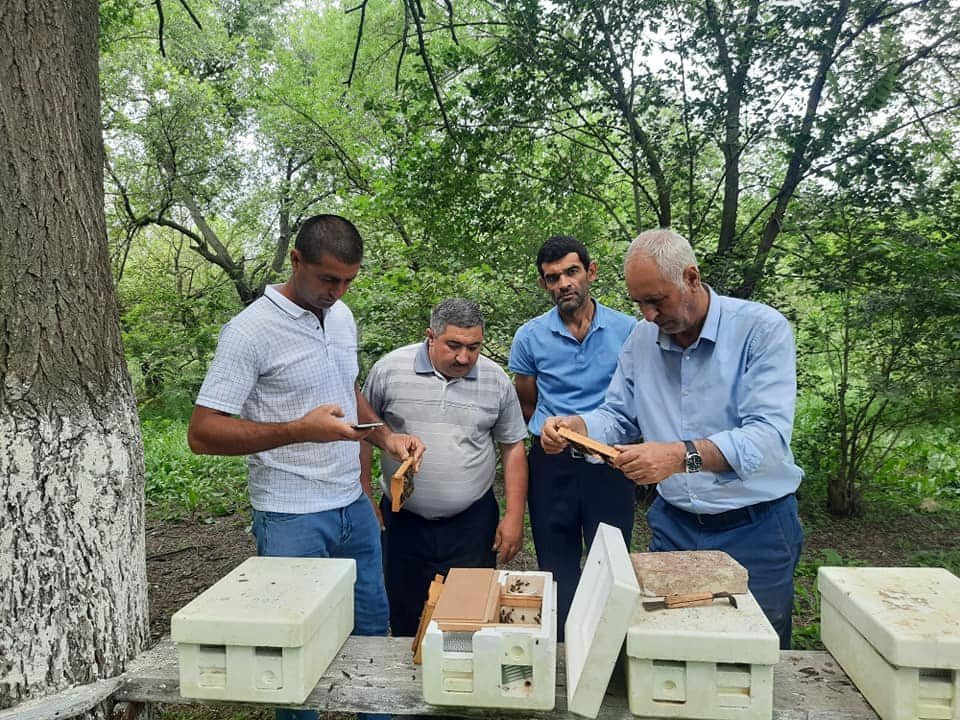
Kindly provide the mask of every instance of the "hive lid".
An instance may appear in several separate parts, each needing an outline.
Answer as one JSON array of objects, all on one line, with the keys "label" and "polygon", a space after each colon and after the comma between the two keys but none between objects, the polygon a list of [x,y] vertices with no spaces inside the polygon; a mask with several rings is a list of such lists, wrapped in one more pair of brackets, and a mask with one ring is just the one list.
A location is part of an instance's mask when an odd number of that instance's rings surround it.
[{"label": "hive lid", "polygon": [[641,592],[620,530],[601,522],[593,541],[565,625],[565,646],[567,693],[567,705],[570,712],[596,719],[623,642],[628,624]]},{"label": "hive lid", "polygon": [[948,669],[960,669],[960,580],[944,568],[918,568],[821,567],[818,576],[818,588],[824,600],[829,602],[889,663],[897,666]]},{"label": "hive lid", "polygon": [[220,645],[246,645],[274,647],[300,647],[314,635],[332,605],[348,593],[351,599],[355,573],[355,561],[351,559],[250,557],[172,616],[171,635],[175,642]]},{"label": "hive lid", "polygon": [[627,635],[627,656],[642,659],[774,665],[779,662],[779,637],[751,593],[736,594],[737,608],[725,600],[715,600],[713,605],[670,609],[647,610],[641,602],[635,609]]}]

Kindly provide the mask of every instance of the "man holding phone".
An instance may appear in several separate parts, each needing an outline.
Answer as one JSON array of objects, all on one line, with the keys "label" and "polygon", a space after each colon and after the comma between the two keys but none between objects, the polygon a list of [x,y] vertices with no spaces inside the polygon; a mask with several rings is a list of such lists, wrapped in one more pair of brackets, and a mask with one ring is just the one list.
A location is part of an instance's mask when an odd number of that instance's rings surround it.
[{"label": "man holding phone", "polygon": [[[527,470],[524,447],[526,431],[519,402],[508,376],[496,363],[480,354],[484,336],[484,319],[477,304],[464,299],[455,298],[442,301],[433,311],[425,341],[394,350],[374,364],[362,391],[374,409],[394,431],[415,433],[430,447],[414,480],[414,490],[397,513],[392,512],[389,479],[400,464],[394,458],[382,457],[385,572],[393,636],[415,636],[423,604],[434,575],[447,573],[451,567],[496,567],[497,552],[504,563],[513,558],[521,547],[527,483]],[[503,459],[505,508],[502,519],[493,490],[498,445]],[[371,481],[372,450],[366,442],[361,444],[362,482],[368,487]]]},{"label": "man holding phone", "polygon": [[[358,440],[366,439],[398,459],[423,456],[423,444],[414,436],[394,433],[381,424],[366,428],[355,424],[380,421],[358,389],[357,329],[350,309],[340,300],[360,270],[363,245],[359,231],[348,221],[336,215],[318,215],[304,221],[290,254],[292,273],[287,283],[267,287],[264,295],[232,319],[221,332],[216,353],[197,398],[188,431],[189,447],[198,454],[248,455],[248,482],[258,554],[265,556],[350,558],[356,560],[355,635],[386,635],[388,628],[388,606],[383,583],[379,525],[361,486]],[[317,718],[317,712],[278,710],[277,717]]]}]

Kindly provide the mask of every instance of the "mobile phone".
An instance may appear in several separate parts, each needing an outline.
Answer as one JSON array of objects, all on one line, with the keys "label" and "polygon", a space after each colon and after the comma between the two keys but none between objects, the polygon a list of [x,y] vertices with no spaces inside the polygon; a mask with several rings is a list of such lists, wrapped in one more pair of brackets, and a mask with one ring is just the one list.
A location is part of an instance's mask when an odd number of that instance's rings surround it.
[{"label": "mobile phone", "polygon": [[373,422],[369,423],[355,423],[350,426],[355,430],[361,431],[365,430],[374,429],[380,427],[385,423],[382,422]]}]

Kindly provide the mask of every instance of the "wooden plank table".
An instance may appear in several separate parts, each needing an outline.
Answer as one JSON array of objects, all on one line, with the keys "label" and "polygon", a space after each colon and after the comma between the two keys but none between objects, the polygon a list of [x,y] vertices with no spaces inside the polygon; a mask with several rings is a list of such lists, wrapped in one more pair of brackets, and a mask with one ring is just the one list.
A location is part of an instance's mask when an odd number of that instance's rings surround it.
[{"label": "wooden plank table", "polygon": [[[301,707],[336,712],[385,712],[394,715],[414,714],[493,718],[545,718],[571,720],[579,717],[567,711],[563,645],[558,645],[556,708],[549,712],[442,707],[425,704],[422,697],[421,668],[413,664],[409,638],[372,638],[351,636]],[[815,651],[789,651],[781,653],[781,661],[775,668],[774,720],[877,720],[877,716],[829,654]],[[203,703],[208,701],[184,699],[180,697],[176,651],[173,642],[167,638],[136,658],[122,677],[113,699],[141,703]],[[606,720],[634,720],[627,703],[623,670],[618,667],[598,717]]]}]

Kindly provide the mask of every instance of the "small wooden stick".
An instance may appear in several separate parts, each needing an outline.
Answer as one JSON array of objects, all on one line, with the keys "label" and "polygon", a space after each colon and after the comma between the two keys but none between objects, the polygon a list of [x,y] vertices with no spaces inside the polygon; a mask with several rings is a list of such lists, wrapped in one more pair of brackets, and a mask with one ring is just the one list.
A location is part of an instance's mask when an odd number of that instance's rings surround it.
[{"label": "small wooden stick", "polygon": [[427,628],[432,618],[433,612],[443,589],[444,575],[436,574],[428,589],[428,595],[421,614],[417,631],[411,647],[414,653],[413,662],[416,664],[422,664],[422,641]]}]

